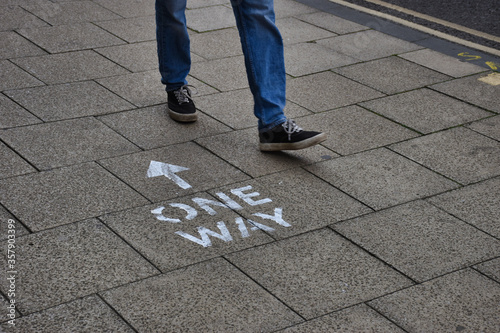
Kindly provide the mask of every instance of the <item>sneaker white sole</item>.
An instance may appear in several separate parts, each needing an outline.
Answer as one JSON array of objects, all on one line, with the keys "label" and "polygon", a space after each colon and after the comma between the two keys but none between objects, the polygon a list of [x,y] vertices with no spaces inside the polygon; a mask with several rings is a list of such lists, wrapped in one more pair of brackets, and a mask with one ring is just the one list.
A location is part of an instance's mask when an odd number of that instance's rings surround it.
[{"label": "sneaker white sole", "polygon": [[299,142],[291,143],[260,143],[258,148],[262,151],[271,151],[292,150],[298,150],[310,147],[320,143],[326,140],[327,138],[325,133],[320,133],[320,134],[305,140]]},{"label": "sneaker white sole", "polygon": [[175,120],[179,122],[193,122],[197,121],[198,118],[197,113],[193,113],[187,114],[178,113],[170,109],[168,109],[168,113],[171,119]]}]

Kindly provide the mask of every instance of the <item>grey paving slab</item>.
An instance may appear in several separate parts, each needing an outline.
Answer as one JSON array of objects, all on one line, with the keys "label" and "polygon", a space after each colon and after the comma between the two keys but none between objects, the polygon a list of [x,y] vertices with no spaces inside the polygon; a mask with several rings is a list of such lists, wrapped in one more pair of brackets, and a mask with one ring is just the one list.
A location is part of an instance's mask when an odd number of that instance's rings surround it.
[{"label": "grey paving slab", "polygon": [[51,333],[55,331],[64,332],[103,332],[107,331],[124,332],[135,332],[116,313],[97,296],[92,295],[36,313],[16,319],[14,328],[6,323],[0,326],[8,332],[28,332]]},{"label": "grey paving slab", "polygon": [[106,213],[144,205],[149,202],[116,178],[94,163],[89,163],[80,165],[6,179],[0,181],[0,189],[1,203],[27,226],[33,231],[38,231],[100,215]]},{"label": "grey paving slab", "polygon": [[134,106],[93,81],[70,83],[7,91],[5,94],[34,114],[45,121],[51,121],[81,117],[104,114],[134,108]]},{"label": "grey paving slab", "polygon": [[457,184],[407,159],[384,148],[374,150],[340,158],[305,167],[310,171],[357,199],[378,210],[442,192],[458,187]]},{"label": "grey paving slab", "polygon": [[500,215],[500,178],[497,177],[480,183],[471,185],[427,199],[429,202],[457,217],[500,239],[500,226],[498,223],[498,218]]},{"label": "grey paving slab", "polygon": [[314,12],[316,13],[303,14],[295,17],[299,19],[322,28],[333,32],[337,34],[346,34],[370,29],[368,27],[356,23],[325,12]]},{"label": "grey paving slab", "polygon": [[118,113],[99,117],[100,120],[135,144],[144,149],[151,149],[178,143],[186,142],[201,137],[210,136],[230,131],[230,128],[209,117],[202,113],[199,113],[197,122],[186,124],[176,122],[169,118],[167,111],[167,104],[162,105]]},{"label": "grey paving slab", "polygon": [[371,101],[360,103],[360,105],[418,131],[425,134],[460,125],[492,115],[488,112],[461,101],[429,89],[425,88],[394,95]]},{"label": "grey paving slab", "polygon": [[387,94],[392,94],[418,88],[435,83],[448,80],[450,77],[397,57],[390,57],[382,59],[376,60],[335,69],[333,70],[336,72]]},{"label": "grey paving slab", "polygon": [[469,269],[465,269],[395,293],[370,302],[371,306],[407,331],[416,332],[446,332],[469,330],[473,332],[497,332],[500,327],[500,320],[498,316],[498,303],[500,299],[500,285],[480,274]]},{"label": "grey paving slab", "polygon": [[[1,305],[3,309],[7,309],[7,311],[5,311],[5,315],[1,316],[0,319],[0,323],[9,321],[13,319],[14,319],[13,323],[15,324],[15,323],[17,319],[20,315],[18,311],[14,309],[15,310],[12,310],[7,307],[11,306],[10,299],[8,302],[1,294],[0,296],[0,305]],[[5,326],[7,327],[12,327],[12,323],[11,325],[10,323]],[[1,329],[2,325],[0,325]]]},{"label": "grey paving slab", "polygon": [[310,319],[337,310],[407,287],[413,283],[392,269],[328,229],[324,229],[255,248],[246,250],[226,256],[231,262],[273,294],[305,318]]},{"label": "grey paving slab", "polygon": [[93,1],[109,10],[122,16],[127,18],[154,15],[155,13],[155,0],[95,0]]},{"label": "grey paving slab", "polygon": [[[262,231],[252,226],[248,221],[226,206],[222,207],[223,201],[204,192],[199,192],[187,197],[177,198],[167,202],[163,202],[153,205],[111,214],[99,218],[104,222],[139,252],[163,272],[169,271],[197,263],[229,253],[271,242],[273,239]],[[196,213],[187,216],[185,209]],[[241,205],[249,205],[240,200]],[[234,195],[232,200],[239,200]],[[233,196],[228,191],[227,195]]]},{"label": "grey paving slab", "polygon": [[196,31],[201,32],[232,27],[236,26],[234,15],[232,9],[222,5],[216,5],[211,7],[199,8],[188,10],[186,11],[186,15],[187,27]]},{"label": "grey paving slab", "polygon": [[19,2],[17,0],[16,3],[9,4],[5,4],[5,2],[2,2],[2,6],[0,12],[0,31],[4,31],[33,27],[49,26],[47,23],[18,6]]},{"label": "grey paving slab", "polygon": [[461,77],[486,71],[485,68],[473,64],[458,60],[459,59],[428,49],[424,49],[399,55],[403,58],[442,73],[454,77]]},{"label": "grey paving slab", "polygon": [[104,21],[96,23],[97,25],[124,40],[130,43],[149,41],[153,41],[156,40],[156,31],[155,16],[151,14],[150,16],[138,17],[124,19]]},{"label": "grey paving slab", "polygon": [[34,125],[26,127],[22,127],[5,130],[0,133],[0,138],[38,168],[44,170],[113,156],[117,156],[139,151],[140,149],[94,118],[81,118],[72,120]]},{"label": "grey paving slab", "polygon": [[275,0],[274,5],[276,18],[280,19],[281,18],[294,16],[304,14],[316,12],[317,10],[311,7],[297,2],[292,0]]},{"label": "grey paving slab", "polygon": [[[132,187],[154,202],[178,197],[243,180],[249,178],[245,174],[196,144],[188,141],[188,143],[180,144],[110,159],[102,160],[98,162]],[[161,175],[148,177],[151,162],[158,162],[188,168],[180,171],[178,176],[188,184],[186,187],[182,186],[174,179]]]},{"label": "grey paving slab", "polygon": [[418,136],[417,133],[357,106],[350,106],[318,114],[313,117],[309,117],[301,119],[300,127],[323,132],[327,134],[327,140],[322,143],[322,145],[342,155],[347,155],[378,147],[412,138]]},{"label": "grey paving slab", "polygon": [[344,35],[319,41],[317,42],[328,47],[340,53],[365,61],[382,58],[396,54],[398,54],[412,51],[423,48],[421,46],[396,38],[374,30],[368,30]]},{"label": "grey paving slab", "polygon": [[[104,290],[135,281],[158,274],[160,272],[98,220],[91,219],[29,235],[16,239],[16,266],[18,273],[18,284],[23,287],[17,290],[16,301],[19,311],[25,315]],[[7,282],[2,282],[1,289],[5,291]]]},{"label": "grey paving slab", "polygon": [[35,168],[34,168],[17,154],[3,143],[0,140],[0,152],[2,157],[0,160],[0,178],[5,178],[28,173],[32,172],[36,172]]},{"label": "grey paving slab", "polygon": [[45,84],[34,77],[18,67],[9,61],[5,60],[0,60],[0,91],[10,89],[15,89],[19,88],[39,86]]},{"label": "grey paving slab", "polygon": [[425,166],[433,170],[464,184],[472,183],[492,177],[500,174],[500,143],[468,129],[459,127],[425,136],[391,146],[392,149]]},{"label": "grey paving slab", "polygon": [[467,127],[480,133],[487,136],[500,141],[500,116],[491,117],[486,119],[474,122]]},{"label": "grey paving slab", "polygon": [[[251,199],[258,202],[253,206],[244,205],[238,212],[248,219],[273,229],[265,230],[276,239],[281,239],[323,227],[335,222],[372,212],[372,210],[365,206],[318,178],[299,168],[266,176],[250,181],[242,182],[210,191],[215,196],[220,192],[232,194],[235,188],[246,188],[245,193],[251,193],[255,192],[261,195]],[[288,189],[300,187],[301,196],[295,192]]]},{"label": "grey paving slab", "polygon": [[92,22],[108,20],[119,19],[120,16],[91,1],[77,1],[56,3],[48,1],[37,2],[21,6],[29,12],[52,25],[74,24],[80,22]]},{"label": "grey paving slab", "polygon": [[145,42],[142,42],[95,49],[96,52],[115,62],[124,67],[132,72],[141,72],[156,69],[158,68],[158,61],[156,41],[149,41]]},{"label": "grey paving slab", "polygon": [[229,29],[216,30],[198,34],[190,35],[191,51],[198,55],[210,60],[224,58],[243,54],[238,32],[237,28],[227,28]]},{"label": "grey paving slab", "polygon": [[486,74],[480,74],[468,77],[456,79],[451,81],[434,85],[431,87],[434,89],[462,100],[495,112],[500,114],[500,103],[498,103],[498,97],[500,90],[500,85],[494,86],[478,80],[488,75]]},{"label": "grey paving slab", "polygon": [[56,53],[81,50],[107,46],[124,44],[125,42],[93,24],[89,23],[82,23],[78,24],[64,25],[58,26],[23,29],[16,31],[26,38],[51,53]]},{"label": "grey paving slab", "polygon": [[385,95],[371,88],[370,88],[332,72],[325,72],[292,79],[287,82],[287,95],[290,100],[314,112],[319,112],[349,105],[368,100],[385,96]]},{"label": "grey paving slab", "polygon": [[5,240],[9,238],[9,235],[14,235],[12,236],[19,237],[28,234],[29,232],[17,219],[4,208],[0,205],[0,232],[1,230],[0,240]]},{"label": "grey paving slab", "polygon": [[278,19],[276,22],[282,36],[284,44],[287,45],[299,43],[312,41],[320,39],[333,37],[337,35],[334,33],[299,20],[293,17],[287,17],[289,18]]},{"label": "grey paving slab", "polygon": [[218,135],[198,139],[195,141],[246,173],[254,177],[265,175],[313,163],[338,156],[332,151],[320,145],[314,146],[309,149],[297,151],[267,152],[261,152],[258,147],[259,143],[258,132],[256,128],[234,131]]},{"label": "grey paving slab", "polygon": [[281,333],[291,333],[312,332],[319,333],[342,332],[372,332],[387,333],[405,332],[372,309],[365,305],[357,305],[350,308],[314,319],[310,321],[279,331]]},{"label": "grey paving slab", "polygon": [[[48,84],[52,84],[73,82],[124,74],[128,73],[127,70],[110,61],[93,51],[89,50],[85,51],[81,51],[33,57],[25,58],[20,58],[13,60],[16,64],[34,76]],[[22,88],[20,87],[8,87],[11,88]]]},{"label": "grey paving slab", "polygon": [[41,120],[2,94],[0,94],[0,128],[6,128],[33,124],[40,123]]},{"label": "grey paving slab", "polygon": [[476,269],[480,271],[480,272],[497,281],[498,282],[500,282],[500,258],[497,258],[480,264],[475,266]]},{"label": "grey paving slab", "polygon": [[115,309],[137,330],[143,332],[163,332],[167,330],[189,332],[206,332],[210,331],[225,332],[265,332],[289,326],[302,321],[300,317],[242,273],[223,259],[215,259],[172,272],[108,291],[102,293],[105,300]]},{"label": "grey paving slab", "polygon": [[0,32],[0,59],[15,58],[15,57],[34,56],[39,55],[46,54],[46,52],[38,47],[15,32],[7,31],[9,32]]},{"label": "grey paving slab", "polygon": [[191,67],[190,75],[203,82],[222,91],[227,91],[240,89],[249,87],[248,83],[243,56],[236,56],[228,58],[211,60],[212,61],[194,63]]},{"label": "grey paving slab", "polygon": [[231,6],[230,0],[188,0],[187,3],[187,8],[191,9],[193,8],[197,8],[210,6],[217,5],[224,5]]},{"label": "grey paving slab", "polygon": [[347,238],[406,275],[419,282],[431,279],[467,266],[493,258],[500,254],[500,241],[486,234],[429,204],[422,201],[416,201],[334,225],[333,228]]},{"label": "grey paving slab", "polygon": [[285,46],[284,50],[286,71],[288,74],[296,77],[319,72],[342,66],[349,65],[358,62],[356,59],[336,52],[316,43],[300,43],[291,45]]}]

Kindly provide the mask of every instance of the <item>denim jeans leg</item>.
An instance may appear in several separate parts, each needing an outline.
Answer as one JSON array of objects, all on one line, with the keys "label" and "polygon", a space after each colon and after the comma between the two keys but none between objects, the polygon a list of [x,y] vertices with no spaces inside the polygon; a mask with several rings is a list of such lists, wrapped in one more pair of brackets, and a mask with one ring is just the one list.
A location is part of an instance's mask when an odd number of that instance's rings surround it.
[{"label": "denim jeans leg", "polygon": [[186,0],[156,0],[155,4],[156,16],[156,28],[159,69],[161,76],[161,82],[166,85],[166,91],[176,90],[187,83],[186,78],[190,70],[191,65],[190,50],[190,43],[186,23],[185,11],[186,7]]},{"label": "denim jeans leg", "polygon": [[250,88],[254,98],[254,113],[258,120],[259,131],[264,131],[284,122],[286,118],[283,111],[286,101],[286,78],[283,49],[283,41],[280,33],[275,23],[274,0],[231,0],[232,5],[239,33],[245,60],[245,64]]}]

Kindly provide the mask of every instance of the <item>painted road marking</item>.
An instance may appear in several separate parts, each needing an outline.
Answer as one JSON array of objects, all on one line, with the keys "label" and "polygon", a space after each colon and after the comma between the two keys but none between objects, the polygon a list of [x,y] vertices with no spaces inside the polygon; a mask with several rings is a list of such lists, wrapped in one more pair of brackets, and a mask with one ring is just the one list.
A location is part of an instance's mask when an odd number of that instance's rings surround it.
[{"label": "painted road marking", "polygon": [[488,84],[491,85],[496,86],[500,85],[500,74],[498,73],[492,73],[485,77],[483,77],[479,79],[478,80]]},{"label": "painted road marking", "polygon": [[189,170],[189,168],[184,167],[155,161],[151,161],[147,173],[148,178],[160,176],[164,176],[173,181],[180,187],[183,189],[188,189],[192,186],[175,174],[178,172]]}]

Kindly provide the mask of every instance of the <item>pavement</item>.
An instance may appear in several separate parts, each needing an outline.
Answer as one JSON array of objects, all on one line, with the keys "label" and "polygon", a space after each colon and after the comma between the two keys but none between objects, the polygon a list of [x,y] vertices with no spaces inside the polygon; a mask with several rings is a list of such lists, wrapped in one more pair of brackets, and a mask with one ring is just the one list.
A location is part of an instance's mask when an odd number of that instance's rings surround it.
[{"label": "pavement", "polygon": [[365,25],[292,0],[276,0],[277,23],[283,35],[288,77],[286,114],[304,128],[325,131],[329,139],[320,145],[296,152],[259,153],[257,130],[234,18],[228,0],[188,0],[188,13],[193,63],[189,83],[197,88],[195,102],[201,113],[196,124],[178,124],[166,114],[166,96],[157,69],[153,0],[97,0],[91,1],[3,0],[0,12],[0,205],[2,252],[0,331],[15,332],[500,332],[500,91],[498,74],[463,57],[454,57],[424,46],[435,37],[404,29],[391,35],[378,29],[389,25],[375,17]]}]

